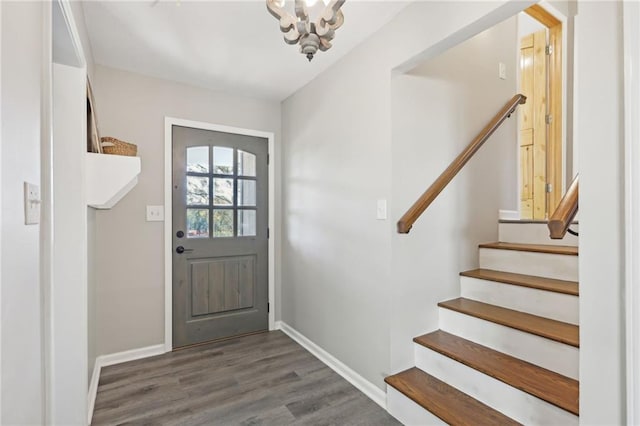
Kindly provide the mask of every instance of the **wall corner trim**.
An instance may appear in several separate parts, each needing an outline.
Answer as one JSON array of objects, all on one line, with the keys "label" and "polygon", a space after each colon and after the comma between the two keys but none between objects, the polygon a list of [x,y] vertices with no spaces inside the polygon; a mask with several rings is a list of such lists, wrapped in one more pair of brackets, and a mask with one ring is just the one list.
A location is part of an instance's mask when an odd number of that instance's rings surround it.
[{"label": "wall corner trim", "polygon": [[280,330],[299,344],[350,383],[381,407],[386,410],[386,393],[378,387],[363,377],[316,344],[291,326],[282,321],[276,321],[275,329]]},{"label": "wall corner trim", "polygon": [[89,387],[88,396],[88,420],[87,425],[91,424],[97,393],[101,369],[104,367],[145,358],[160,355],[166,352],[164,343],[150,346],[134,349],[116,353],[98,356],[95,361],[92,375]]}]

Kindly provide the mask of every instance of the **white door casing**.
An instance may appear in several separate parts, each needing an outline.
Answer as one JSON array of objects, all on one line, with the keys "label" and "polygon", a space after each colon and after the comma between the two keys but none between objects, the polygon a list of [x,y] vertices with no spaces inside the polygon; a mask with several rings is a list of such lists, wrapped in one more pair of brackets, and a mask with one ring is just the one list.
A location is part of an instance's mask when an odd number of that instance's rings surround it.
[{"label": "white door casing", "polygon": [[[169,117],[165,117],[164,176],[164,258],[165,268],[164,272],[165,290],[165,337],[164,344],[166,353],[172,350],[172,279],[173,275],[172,260],[173,253],[172,234],[172,126],[179,126],[259,137],[268,139],[268,154],[270,158],[275,158],[275,135],[271,132],[240,128],[216,124]],[[275,225],[275,166],[274,161],[270,161],[268,167],[268,208],[270,237],[268,243],[268,297],[270,308],[268,318],[269,330],[275,330],[275,236],[277,232]]]}]

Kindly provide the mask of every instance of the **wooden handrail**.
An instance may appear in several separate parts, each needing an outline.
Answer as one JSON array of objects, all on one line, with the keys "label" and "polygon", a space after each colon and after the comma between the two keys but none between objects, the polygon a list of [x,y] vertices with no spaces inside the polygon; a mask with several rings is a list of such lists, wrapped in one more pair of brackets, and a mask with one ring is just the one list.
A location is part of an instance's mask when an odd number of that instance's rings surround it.
[{"label": "wooden handrail", "polygon": [[518,105],[526,103],[526,97],[521,94],[517,94],[510,100],[505,105],[471,142],[452,162],[447,168],[422,195],[401,218],[397,224],[398,233],[408,233],[415,222],[448,184],[503,122],[513,113]]},{"label": "wooden handrail", "polygon": [[578,211],[579,187],[579,177],[577,174],[576,176],[570,185],[555,211],[548,222],[548,226],[550,233],[550,238],[555,239],[562,239],[565,235],[569,227]]}]

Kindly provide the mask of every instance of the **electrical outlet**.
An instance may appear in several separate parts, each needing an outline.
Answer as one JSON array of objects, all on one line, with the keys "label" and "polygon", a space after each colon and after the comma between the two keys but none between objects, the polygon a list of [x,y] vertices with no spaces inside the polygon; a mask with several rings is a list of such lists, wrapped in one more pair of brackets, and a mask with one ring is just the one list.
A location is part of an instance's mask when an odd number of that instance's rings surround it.
[{"label": "electrical outlet", "polygon": [[147,206],[146,207],[146,220],[149,221],[164,221],[164,206],[153,205],[149,205]]},{"label": "electrical outlet", "polygon": [[27,183],[29,182],[24,182],[24,201],[25,223],[27,225],[38,224],[40,221],[40,207],[41,203],[40,196],[40,189],[38,185]]}]

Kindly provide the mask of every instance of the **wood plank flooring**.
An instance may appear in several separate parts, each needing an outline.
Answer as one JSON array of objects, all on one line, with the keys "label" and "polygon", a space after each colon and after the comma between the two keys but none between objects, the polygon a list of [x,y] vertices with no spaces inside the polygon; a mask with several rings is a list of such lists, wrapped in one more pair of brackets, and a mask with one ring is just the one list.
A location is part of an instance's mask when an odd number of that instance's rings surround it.
[{"label": "wood plank flooring", "polygon": [[101,374],[92,425],[243,425],[400,425],[393,417],[282,332],[274,331],[210,344],[104,368]]}]

